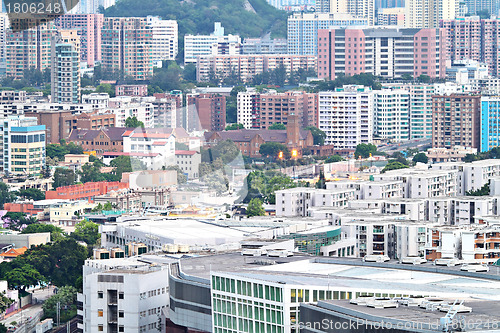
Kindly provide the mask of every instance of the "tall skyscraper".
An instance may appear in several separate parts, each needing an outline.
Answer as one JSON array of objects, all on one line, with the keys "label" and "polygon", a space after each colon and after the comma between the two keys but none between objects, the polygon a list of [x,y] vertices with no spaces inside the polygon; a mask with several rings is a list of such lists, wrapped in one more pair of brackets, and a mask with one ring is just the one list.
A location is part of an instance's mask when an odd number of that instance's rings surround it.
[{"label": "tall skyscraper", "polygon": [[52,101],[58,103],[80,103],[80,39],[76,30],[61,30],[57,35],[52,37],[51,46],[51,93]]},{"label": "tall skyscraper", "polygon": [[126,18],[106,18],[103,25],[102,34],[102,65],[103,69],[119,71],[125,76],[129,76],[137,80],[145,80],[151,77],[153,73],[152,52],[152,43],[151,28],[147,22],[147,18],[140,18],[128,17]]},{"label": "tall skyscraper", "polygon": [[67,14],[59,17],[54,21],[58,29],[76,29],[80,38],[80,58],[81,62],[87,63],[88,66],[93,67],[95,63],[101,61],[101,31],[103,26],[104,16],[101,14]]}]

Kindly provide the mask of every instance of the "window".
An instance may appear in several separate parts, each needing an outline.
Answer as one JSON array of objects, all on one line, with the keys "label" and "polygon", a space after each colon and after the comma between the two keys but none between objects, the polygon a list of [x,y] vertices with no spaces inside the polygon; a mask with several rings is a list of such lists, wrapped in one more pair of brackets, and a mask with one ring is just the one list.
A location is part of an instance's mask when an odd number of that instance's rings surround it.
[{"label": "window", "polygon": [[124,318],[124,311],[119,311],[118,316],[120,318]]},{"label": "window", "polygon": [[103,292],[98,292],[98,298],[101,299],[103,298]]},{"label": "window", "polygon": [[124,326],[119,326],[119,332],[124,332]]},{"label": "window", "polygon": [[103,309],[98,309],[98,317],[103,317]]},{"label": "window", "polygon": [[119,299],[124,299],[124,293],[119,293]]},{"label": "window", "polygon": [[103,331],[103,325],[98,325],[98,331]]}]

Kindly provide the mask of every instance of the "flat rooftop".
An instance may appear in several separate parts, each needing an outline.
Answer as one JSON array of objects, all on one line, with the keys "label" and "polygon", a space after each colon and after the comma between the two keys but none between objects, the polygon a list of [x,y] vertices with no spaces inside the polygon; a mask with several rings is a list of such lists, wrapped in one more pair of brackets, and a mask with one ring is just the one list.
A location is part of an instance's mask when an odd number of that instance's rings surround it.
[{"label": "flat rooftop", "polygon": [[500,274],[500,267],[490,267],[490,273],[477,273],[461,272],[459,267],[438,267],[431,265],[403,265],[395,262],[382,264],[366,263],[359,259],[327,258],[296,254],[292,257],[285,258],[267,257],[251,257],[243,256],[238,253],[191,258],[181,260],[181,269],[185,274],[208,280],[212,272],[226,272],[237,276],[296,286],[317,286],[330,287],[334,290],[349,290],[363,292],[374,292],[417,295],[448,297],[473,297],[492,300],[500,300],[500,280],[488,278]]},{"label": "flat rooftop", "polygon": [[[328,309],[336,312],[353,314],[358,318],[371,321],[375,321],[388,323],[389,322],[394,323],[400,321],[415,323],[412,325],[404,325],[406,329],[414,327],[416,332],[419,329],[428,329],[440,331],[440,319],[446,315],[446,312],[426,310],[417,306],[400,306],[397,308],[385,308],[385,309],[369,307],[362,305],[350,304],[349,300],[327,300],[325,301],[319,301],[317,305],[309,305],[314,307]],[[484,331],[494,327],[496,328],[500,326],[500,317],[498,311],[498,303],[495,301],[486,301],[482,300],[466,299],[463,305],[472,308],[472,312],[468,313],[458,313],[455,319],[464,316],[466,327],[465,331]],[[443,301],[453,304],[455,299],[448,299],[444,298]],[[487,327],[488,323],[492,326]]]}]

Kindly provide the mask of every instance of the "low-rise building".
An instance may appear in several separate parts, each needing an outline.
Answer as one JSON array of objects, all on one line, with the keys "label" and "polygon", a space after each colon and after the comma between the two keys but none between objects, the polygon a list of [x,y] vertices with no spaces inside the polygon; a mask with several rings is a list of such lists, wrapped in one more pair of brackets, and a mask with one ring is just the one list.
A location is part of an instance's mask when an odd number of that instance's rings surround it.
[{"label": "low-rise building", "polygon": [[175,156],[176,164],[188,177],[188,179],[194,179],[199,177],[199,166],[201,162],[201,156],[200,152],[191,150],[175,150]]},{"label": "low-rise building", "polygon": [[81,184],[59,187],[54,190],[46,192],[46,199],[53,199],[76,200],[86,200],[93,203],[95,196],[102,195],[114,190],[123,189],[128,187],[128,183],[116,182],[109,182],[103,181],[101,182],[92,182]]}]

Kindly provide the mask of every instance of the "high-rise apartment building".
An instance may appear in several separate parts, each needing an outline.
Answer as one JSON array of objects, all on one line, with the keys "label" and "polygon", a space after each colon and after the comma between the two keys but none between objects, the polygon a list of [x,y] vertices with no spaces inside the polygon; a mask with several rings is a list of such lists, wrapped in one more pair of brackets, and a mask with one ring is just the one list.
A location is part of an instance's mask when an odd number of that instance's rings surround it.
[{"label": "high-rise apartment building", "polygon": [[187,98],[188,122],[186,130],[189,131],[197,130],[218,131],[224,130],[226,126],[226,100],[225,96],[213,94],[188,94]]},{"label": "high-rise apartment building", "polygon": [[0,141],[0,155],[2,162],[0,165],[0,172],[11,175],[28,176],[35,176],[40,174],[45,165],[45,136],[46,130],[44,125],[38,125],[36,118],[27,117],[21,116],[9,116],[0,121],[0,131],[2,138]]},{"label": "high-rise apartment building", "polygon": [[197,81],[202,82],[209,81],[211,76],[214,75],[220,79],[223,79],[231,75],[237,75],[240,80],[244,82],[249,82],[253,76],[283,66],[288,76],[292,72],[300,69],[314,71],[317,67],[317,56],[288,55],[286,54],[264,54],[262,55],[225,55],[199,56],[196,66],[197,72]]},{"label": "high-rise apartment building", "polygon": [[376,20],[377,25],[386,26],[390,25],[401,26],[401,27],[405,26],[405,8],[380,8],[377,12],[377,16]]},{"label": "high-rise apartment building", "polygon": [[80,38],[80,59],[82,63],[87,63],[88,66],[93,67],[95,63],[101,61],[101,31],[103,26],[104,18],[103,14],[66,14],[59,17],[54,21],[58,29],[68,29],[77,30]]},{"label": "high-rise apartment building", "polygon": [[60,30],[57,35],[52,37],[51,44],[51,92],[52,102],[61,103],[80,103],[80,38],[75,30]]},{"label": "high-rise apartment building", "polygon": [[293,15],[289,16],[287,25],[288,35],[288,53],[295,55],[316,55],[318,50],[318,29],[329,29],[333,26],[343,27],[352,26],[363,26],[368,25],[368,19],[361,17],[355,17],[349,14],[343,13],[294,13]]},{"label": "high-rise apartment building", "polygon": [[5,67],[6,47],[6,32],[9,24],[8,17],[7,13],[0,13],[0,63],[1,67]]},{"label": "high-rise apartment building", "polygon": [[184,35],[184,63],[196,63],[199,56],[214,55],[235,55],[240,54],[241,42],[241,38],[236,35],[224,35],[224,29],[220,22],[215,22],[214,31],[211,35]]},{"label": "high-rise apartment building", "polygon": [[325,145],[334,145],[336,149],[346,149],[355,150],[357,145],[361,143],[371,143],[373,139],[373,93],[370,88],[361,86],[345,86],[342,88],[338,88],[334,91],[330,91],[320,92],[318,98],[318,117],[319,129],[326,133]]},{"label": "high-rise apartment building", "polygon": [[375,22],[375,0],[316,0],[316,13],[344,13],[350,14],[356,17],[362,17],[367,19],[369,25],[373,25]]},{"label": "high-rise apartment building", "polygon": [[467,13],[470,15],[476,15],[481,11],[487,11],[490,15],[494,16],[498,16],[500,8],[500,3],[496,0],[465,0],[464,2],[467,9]]},{"label": "high-rise apartment building", "polygon": [[500,53],[499,49],[500,43],[500,18],[482,19],[476,16],[472,17],[459,18],[452,20],[442,20],[439,25],[444,29],[447,42],[446,47],[447,53],[447,57],[451,62],[467,59],[487,63],[490,75],[497,76],[500,72]]},{"label": "high-rise apartment building", "polygon": [[432,108],[432,97],[435,91],[433,85],[419,84],[413,84],[408,87],[410,95],[410,110],[409,114],[410,120],[410,139],[430,139],[432,136],[433,125]]},{"label": "high-rise apartment building", "polygon": [[478,148],[480,147],[480,139],[481,123],[480,124],[481,111],[480,96],[460,95],[453,94],[448,96],[432,96],[433,127],[432,146],[435,148],[451,148],[455,146],[460,146]]},{"label": "high-rise apartment building", "polygon": [[241,47],[242,54],[287,54],[287,39],[270,39],[268,35],[267,37],[263,38],[245,38]]},{"label": "high-rise apartment building", "polygon": [[52,21],[48,23],[42,24],[33,28],[17,32],[7,31],[6,36],[6,75],[15,79],[19,79],[23,78],[25,70],[34,68],[43,71],[50,66],[51,42],[51,36],[55,33],[55,28]]},{"label": "high-rise apartment building", "polygon": [[178,25],[176,20],[163,20],[158,17],[148,16],[147,18],[147,22],[151,29],[152,39],[151,38],[152,48],[152,61],[155,62],[166,60],[175,60],[178,52]]},{"label": "high-rise apartment building", "polygon": [[484,152],[496,147],[500,146],[500,97],[496,96],[495,97],[491,96],[492,97],[481,97],[481,117],[480,124],[481,122],[480,141],[480,151]]},{"label": "high-rise apartment building", "polygon": [[374,91],[374,136],[381,138],[388,139],[395,142],[405,141],[409,139],[410,133],[409,111],[410,103],[410,95],[408,90],[400,89],[390,90],[392,89],[384,89],[382,90]]},{"label": "high-rise apartment building", "polygon": [[440,20],[455,19],[459,6],[459,1],[455,0],[406,0],[405,5],[406,11],[405,15],[406,27],[411,28],[438,28]]},{"label": "high-rise apartment building", "polygon": [[405,75],[417,77],[423,74],[435,78],[445,78],[445,49],[442,45],[444,40],[444,31],[439,29],[412,29],[381,27],[363,29],[351,27],[345,28],[322,30],[318,30],[318,77],[332,79],[339,75],[351,76],[356,74],[367,73],[386,78],[396,78]]},{"label": "high-rise apartment building", "polygon": [[296,115],[301,128],[309,126],[317,126],[317,94],[298,91],[291,91],[283,93],[272,92],[266,93],[258,93],[253,91],[238,93],[237,100],[237,122],[243,124],[245,128],[264,129],[268,129],[271,125],[279,123],[286,125],[288,124],[288,115]]},{"label": "high-rise apartment building", "polygon": [[148,25],[147,18],[140,18],[129,17],[125,18],[105,18],[102,31],[102,65],[103,69],[121,71],[125,77],[129,76],[137,80],[145,80],[151,77],[153,73],[151,27]]}]

